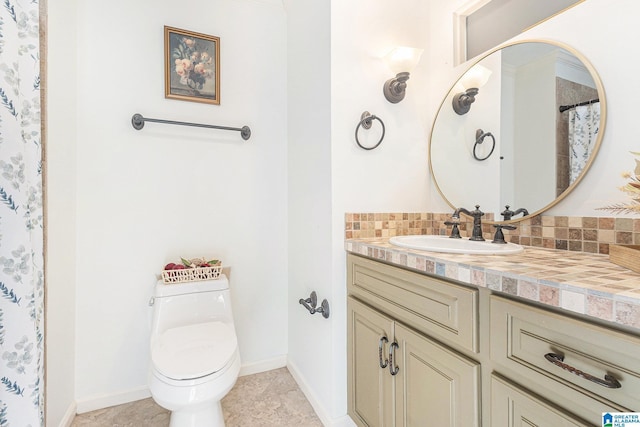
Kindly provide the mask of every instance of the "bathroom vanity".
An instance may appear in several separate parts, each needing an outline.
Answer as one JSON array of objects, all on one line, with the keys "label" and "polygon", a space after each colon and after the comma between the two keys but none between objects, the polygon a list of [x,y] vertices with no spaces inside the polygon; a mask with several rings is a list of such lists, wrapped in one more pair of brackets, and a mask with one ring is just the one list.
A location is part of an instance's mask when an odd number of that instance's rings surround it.
[{"label": "bathroom vanity", "polygon": [[[451,237],[460,236],[458,225],[460,211],[474,219],[468,241],[446,239],[441,230],[409,223],[402,230],[398,220],[406,215],[387,214],[379,220],[372,214],[347,214],[346,227],[347,272],[348,414],[359,427],[418,426],[497,427],[508,426],[602,426],[603,412],[640,412],[640,275],[610,263],[595,240],[602,233],[606,245],[613,242],[614,226],[600,228],[597,218],[545,218],[540,215],[568,195],[586,174],[601,145],[606,119],[605,91],[594,67],[570,46],[550,41],[533,40],[510,43],[493,49],[469,67],[444,98],[434,121],[429,142],[429,167],[435,188],[455,213],[443,224],[453,226]],[[479,205],[486,211],[488,220],[504,219],[497,229],[512,229],[517,211],[528,217],[519,226],[529,237],[517,242],[531,247],[498,252],[511,246],[484,242]],[[567,155],[580,134],[568,135],[569,111],[579,108],[589,112],[592,145],[579,162]],[[491,75],[482,89],[471,82],[479,72]],[[639,228],[629,225],[615,229],[630,239]],[[473,97],[473,107],[460,109],[459,99]],[[545,100],[534,107],[530,99]],[[416,250],[426,244],[432,251]],[[529,217],[538,220],[535,230]],[[492,143],[482,144],[488,134]]]},{"label": "bathroom vanity", "polygon": [[[640,412],[640,332],[631,327],[584,316],[472,283],[477,272],[484,272],[483,267],[473,267],[470,256],[435,258],[434,254],[390,248],[388,244],[347,241],[348,341],[348,414],[358,426],[501,426],[524,425],[553,426],[601,426],[602,412]],[[443,273],[459,269],[456,280]],[[507,256],[492,256],[492,263],[498,263]],[[429,272],[424,263],[433,262],[434,270]],[[464,264],[456,264],[456,259],[464,260]]]}]

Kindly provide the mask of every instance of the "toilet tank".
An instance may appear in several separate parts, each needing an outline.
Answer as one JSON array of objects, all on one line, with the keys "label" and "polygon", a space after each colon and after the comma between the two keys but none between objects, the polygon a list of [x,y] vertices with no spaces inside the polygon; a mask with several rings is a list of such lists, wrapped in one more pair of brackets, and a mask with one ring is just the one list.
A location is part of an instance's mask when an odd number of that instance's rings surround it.
[{"label": "toilet tank", "polygon": [[218,280],[199,281],[175,284],[164,284],[161,280],[156,284],[153,302],[152,338],[168,329],[198,323],[217,321],[233,324],[233,320],[230,299],[229,282],[225,275],[221,275]]}]

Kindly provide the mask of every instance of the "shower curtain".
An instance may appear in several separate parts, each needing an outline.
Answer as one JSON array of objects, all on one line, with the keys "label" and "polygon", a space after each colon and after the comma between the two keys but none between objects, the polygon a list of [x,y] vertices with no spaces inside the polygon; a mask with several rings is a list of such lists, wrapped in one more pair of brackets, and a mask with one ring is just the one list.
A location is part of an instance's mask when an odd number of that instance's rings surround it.
[{"label": "shower curtain", "polygon": [[569,112],[569,147],[570,179],[569,183],[572,185],[581,173],[589,159],[599,131],[600,119],[600,106],[599,101],[588,105],[577,106]]},{"label": "shower curtain", "polygon": [[0,400],[0,426],[44,426],[44,295],[42,161],[40,115],[39,9],[38,0],[1,0],[0,11]]}]

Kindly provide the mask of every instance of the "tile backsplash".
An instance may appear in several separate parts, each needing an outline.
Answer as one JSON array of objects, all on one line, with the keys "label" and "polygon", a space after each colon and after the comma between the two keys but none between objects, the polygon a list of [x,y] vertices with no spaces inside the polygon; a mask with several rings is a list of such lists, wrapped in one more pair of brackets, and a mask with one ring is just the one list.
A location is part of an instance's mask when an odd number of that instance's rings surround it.
[{"label": "tile backsplash", "polygon": [[[518,227],[515,231],[504,230],[505,240],[527,246],[591,253],[609,254],[609,244],[640,245],[640,219],[631,218],[555,216],[538,215],[512,224]],[[449,235],[451,227],[443,223],[451,220],[451,213],[347,213],[345,217],[345,235],[346,239],[357,238],[384,238],[399,235],[426,234]],[[460,216],[460,232],[463,237],[468,237],[472,228],[472,218]],[[483,224],[483,232],[485,239],[492,240],[496,229],[490,224]],[[493,221],[492,215],[488,214],[483,217],[483,221]]]}]

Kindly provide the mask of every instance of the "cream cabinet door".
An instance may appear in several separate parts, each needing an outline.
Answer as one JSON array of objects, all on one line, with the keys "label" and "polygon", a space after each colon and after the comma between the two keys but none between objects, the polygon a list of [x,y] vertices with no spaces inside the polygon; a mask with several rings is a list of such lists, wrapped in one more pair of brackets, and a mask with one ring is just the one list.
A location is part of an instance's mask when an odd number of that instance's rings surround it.
[{"label": "cream cabinet door", "polygon": [[353,421],[358,425],[364,427],[394,427],[393,377],[390,373],[388,366],[388,356],[389,346],[393,341],[393,321],[387,317],[350,297],[348,297],[348,412]]},{"label": "cream cabinet door", "polygon": [[394,367],[398,369],[396,377],[396,425],[410,427],[440,426],[463,427],[476,427],[480,425],[480,364],[448,349],[400,324],[395,323],[395,338],[397,343],[392,350]]},{"label": "cream cabinet door", "polygon": [[542,401],[516,386],[501,378],[493,376],[491,382],[491,427],[498,427],[585,427],[590,425],[566,413],[547,403]]}]

